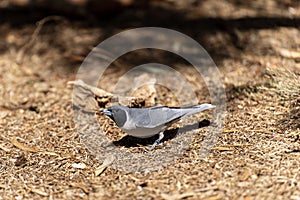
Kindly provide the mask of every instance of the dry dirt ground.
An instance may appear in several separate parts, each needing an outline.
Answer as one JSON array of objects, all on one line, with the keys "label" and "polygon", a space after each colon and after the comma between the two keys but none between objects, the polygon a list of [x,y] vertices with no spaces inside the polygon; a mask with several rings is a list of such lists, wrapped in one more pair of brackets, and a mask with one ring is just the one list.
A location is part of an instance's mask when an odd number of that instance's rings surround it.
[{"label": "dry dirt ground", "polygon": [[[47,16],[44,12],[30,15],[17,11],[1,13],[0,38],[0,199],[204,199],[208,200],[223,199],[300,199],[300,118],[300,6],[297,0],[276,1],[272,0],[247,2],[234,0],[220,1],[170,1],[152,1],[149,7],[141,10],[129,9],[109,18],[87,19],[67,19],[70,17],[47,17],[43,25],[37,28],[36,22]],[[222,74],[227,96],[227,112],[223,130],[213,148],[204,158],[196,154],[207,131],[206,127],[198,129],[193,142],[181,158],[161,170],[142,175],[115,170],[109,167],[96,177],[95,172],[102,164],[88,151],[77,133],[73,119],[72,100],[72,87],[67,87],[68,81],[73,81],[82,60],[93,47],[106,38],[125,29],[145,26],[156,26],[174,29],[190,36],[203,45],[213,58]],[[177,70],[186,75],[193,85],[197,85],[198,80],[193,77],[193,70],[187,63],[159,52],[148,55],[147,51],[125,56],[121,63],[142,64],[154,55],[161,62],[171,63]],[[112,81],[119,77],[117,65],[106,76],[107,80],[101,84],[101,88],[109,90]],[[209,101],[208,93],[201,90],[196,91],[200,102]],[[124,145],[120,148],[134,149],[138,147]]]}]

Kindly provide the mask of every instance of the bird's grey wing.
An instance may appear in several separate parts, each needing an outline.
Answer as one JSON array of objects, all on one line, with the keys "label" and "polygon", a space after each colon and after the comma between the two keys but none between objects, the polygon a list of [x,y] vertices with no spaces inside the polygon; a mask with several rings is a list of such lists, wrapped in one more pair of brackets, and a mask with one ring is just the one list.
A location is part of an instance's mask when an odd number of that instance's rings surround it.
[{"label": "bird's grey wing", "polygon": [[179,119],[186,114],[183,110],[179,109],[171,109],[167,107],[159,106],[155,107],[153,107],[145,109],[141,109],[139,113],[140,114],[135,115],[135,117],[136,127],[151,128],[153,128],[167,124],[178,119]]}]

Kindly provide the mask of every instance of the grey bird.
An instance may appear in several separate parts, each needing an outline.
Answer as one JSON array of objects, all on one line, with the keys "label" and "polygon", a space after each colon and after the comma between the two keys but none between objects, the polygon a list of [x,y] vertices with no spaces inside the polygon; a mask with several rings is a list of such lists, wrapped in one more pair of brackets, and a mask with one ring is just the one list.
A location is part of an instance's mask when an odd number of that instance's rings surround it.
[{"label": "grey bird", "polygon": [[109,117],[115,122],[117,126],[129,135],[140,138],[148,138],[157,134],[159,134],[159,137],[153,144],[150,148],[150,151],[154,149],[156,145],[160,143],[164,136],[163,132],[165,131],[168,126],[184,117],[209,109],[216,107],[210,104],[202,104],[198,105],[183,107],[177,107],[157,106],[145,108],[130,108],[126,106],[117,105],[109,107],[100,111]]}]

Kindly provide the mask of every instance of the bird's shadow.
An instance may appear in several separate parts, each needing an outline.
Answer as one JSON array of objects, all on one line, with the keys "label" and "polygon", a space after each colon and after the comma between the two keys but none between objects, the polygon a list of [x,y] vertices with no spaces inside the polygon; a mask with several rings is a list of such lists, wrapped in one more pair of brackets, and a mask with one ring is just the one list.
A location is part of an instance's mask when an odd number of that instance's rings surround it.
[{"label": "bird's shadow", "polygon": [[[117,146],[121,146],[129,148],[130,147],[137,147],[143,145],[143,146],[152,145],[158,138],[158,134],[148,138],[139,138],[128,135],[124,136],[124,137],[117,141],[114,141],[113,144]],[[172,129],[164,131],[164,137],[161,142],[163,142],[171,139],[175,137],[176,137],[177,134],[183,133],[200,128],[205,127],[210,125],[210,121],[206,119],[205,119],[201,121],[193,124],[187,125],[183,127]]]}]

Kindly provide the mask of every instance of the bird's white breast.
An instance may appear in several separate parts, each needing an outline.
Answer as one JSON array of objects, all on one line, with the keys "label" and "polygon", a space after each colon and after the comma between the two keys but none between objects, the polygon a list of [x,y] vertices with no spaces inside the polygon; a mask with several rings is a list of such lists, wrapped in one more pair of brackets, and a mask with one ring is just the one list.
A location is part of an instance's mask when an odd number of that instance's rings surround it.
[{"label": "bird's white breast", "polygon": [[122,130],[129,135],[140,138],[147,138],[153,136],[157,134],[165,129],[165,126],[161,125],[163,126],[159,126],[154,128],[142,128],[138,127],[131,129],[125,129],[123,126]]}]

